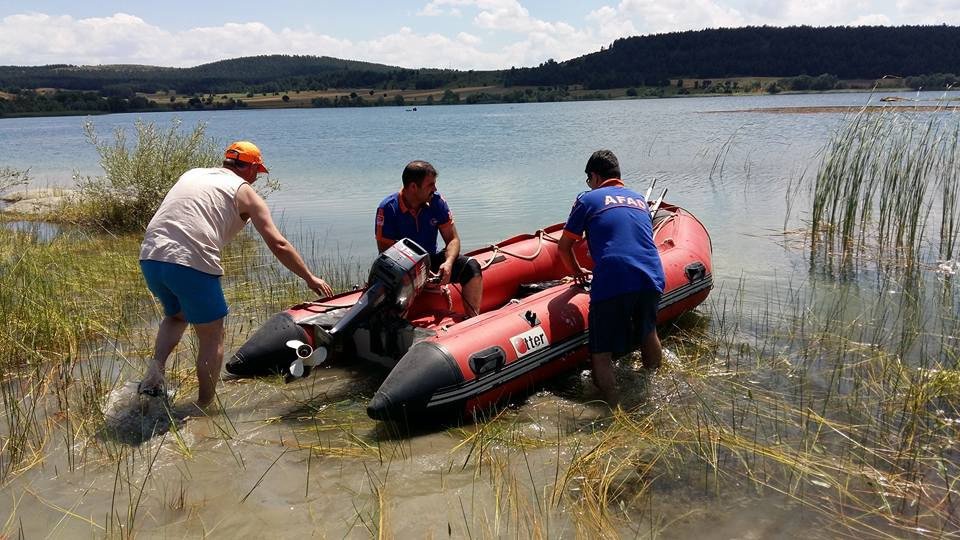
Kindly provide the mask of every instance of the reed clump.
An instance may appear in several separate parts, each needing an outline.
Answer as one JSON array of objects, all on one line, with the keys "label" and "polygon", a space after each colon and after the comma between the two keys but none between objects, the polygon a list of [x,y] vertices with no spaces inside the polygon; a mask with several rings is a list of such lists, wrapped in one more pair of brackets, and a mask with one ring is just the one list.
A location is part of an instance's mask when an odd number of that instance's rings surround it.
[{"label": "reed clump", "polygon": [[[75,231],[57,237],[48,242],[39,240],[30,234],[13,232],[0,235],[0,311],[3,315],[3,324],[0,328],[0,368],[4,376],[0,387],[7,438],[0,452],[0,482],[20,467],[33,463],[31,456],[40,456],[52,429],[51,419],[71,419],[61,413],[68,411],[80,418],[93,418],[110,384],[109,379],[91,360],[103,343],[130,338],[131,331],[140,320],[145,294],[134,259],[128,255],[138,246],[134,237],[114,237],[92,236]],[[78,381],[77,394],[69,394],[65,391]]]},{"label": "reed clump", "polygon": [[956,254],[960,232],[960,129],[954,109],[943,108],[933,112],[863,111],[851,117],[826,146],[822,163],[813,181],[811,228],[814,253],[847,266],[862,256],[875,260],[891,261],[902,266],[913,266],[927,258],[951,260]]},{"label": "reed clump", "polygon": [[39,241],[29,233],[11,232],[0,235],[0,312],[4,312],[4,324],[0,329],[0,365],[11,368],[43,359],[63,360],[76,355],[82,342],[93,339],[103,339],[113,336],[139,318],[138,307],[145,296],[135,255],[140,240],[135,237],[108,237],[74,232],[57,236],[49,242]]},{"label": "reed clump", "polygon": [[[756,534],[764,535],[763,514],[782,513],[777,528],[790,523],[790,515],[803,515],[795,530],[810,530],[813,537],[950,537],[960,533],[960,455],[955,448],[960,431],[960,393],[957,385],[958,349],[955,314],[938,325],[916,326],[904,315],[895,321],[886,318],[893,310],[888,300],[867,307],[842,294],[816,310],[798,309],[796,316],[757,314],[766,337],[762,343],[747,344],[745,333],[719,332],[714,328],[692,348],[670,338],[684,362],[669,365],[646,404],[613,418],[611,426],[593,438],[592,447],[572,460],[565,477],[579,486],[579,494],[567,503],[590,517],[595,529],[645,520],[648,532],[671,530],[673,535],[696,534],[676,522],[723,507],[717,528],[733,521],[741,532],[756,527]],[[763,511],[741,521],[734,516],[762,502]],[[616,510],[625,506],[630,510],[618,518]],[[875,324],[894,331],[879,332]],[[682,500],[692,504],[672,507]]]}]

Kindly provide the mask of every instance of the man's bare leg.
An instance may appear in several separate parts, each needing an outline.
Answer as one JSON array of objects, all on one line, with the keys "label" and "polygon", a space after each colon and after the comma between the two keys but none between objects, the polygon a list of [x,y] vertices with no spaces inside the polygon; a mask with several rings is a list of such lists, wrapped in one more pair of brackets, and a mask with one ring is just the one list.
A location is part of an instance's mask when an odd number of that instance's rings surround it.
[{"label": "man's bare leg", "polygon": [[618,393],[612,359],[612,353],[593,353],[591,357],[592,368],[591,372],[594,383],[600,390],[606,402],[611,408],[615,408],[618,403]]},{"label": "man's bare leg", "polygon": [[164,381],[166,360],[179,343],[186,328],[187,324],[181,312],[173,316],[166,316],[160,323],[155,343],[153,360],[148,367],[146,375],[140,385],[140,389],[151,390],[159,388],[165,388]]},{"label": "man's bare leg", "polygon": [[223,358],[224,318],[212,322],[193,325],[199,342],[199,348],[196,368],[199,386],[199,393],[196,405],[202,409],[213,403],[216,393],[216,386],[220,376]]},{"label": "man's bare leg", "polygon": [[656,369],[660,367],[662,360],[662,347],[656,329],[655,329],[642,339],[640,347],[641,357],[644,368],[649,369]]},{"label": "man's bare leg", "polygon": [[466,283],[463,287],[462,293],[466,315],[469,317],[473,317],[479,314],[482,298],[482,276],[477,276]]}]

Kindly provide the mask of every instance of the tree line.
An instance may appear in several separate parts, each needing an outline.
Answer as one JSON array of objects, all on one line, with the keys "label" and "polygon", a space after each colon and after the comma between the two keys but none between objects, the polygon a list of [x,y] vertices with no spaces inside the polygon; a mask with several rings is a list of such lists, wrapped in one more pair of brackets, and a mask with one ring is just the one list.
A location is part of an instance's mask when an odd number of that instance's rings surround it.
[{"label": "tree line", "polygon": [[564,62],[549,60],[536,67],[511,69],[504,72],[504,85],[536,85],[581,84],[589,88],[609,88],[639,86],[664,86],[673,78],[725,78],[754,76],[779,77],[811,76],[828,73],[842,79],[876,79],[889,76],[904,77],[955,72],[960,63],[960,26],[941,26],[859,27],[751,27],[678,32],[618,39],[608,48]]}]

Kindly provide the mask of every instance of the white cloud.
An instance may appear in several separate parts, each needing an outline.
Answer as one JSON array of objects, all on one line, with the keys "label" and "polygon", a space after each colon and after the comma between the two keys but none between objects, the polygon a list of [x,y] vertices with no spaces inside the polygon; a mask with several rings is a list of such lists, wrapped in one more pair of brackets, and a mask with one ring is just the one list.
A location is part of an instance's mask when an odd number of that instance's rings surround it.
[{"label": "white cloud", "polygon": [[622,0],[616,10],[616,15],[636,22],[641,32],[645,34],[659,33],[716,27],[733,27],[747,25],[747,19],[737,9],[723,5],[724,3],[714,0]]},{"label": "white cloud", "polygon": [[461,32],[457,34],[457,39],[461,42],[468,45],[474,46],[479,44],[482,40],[478,37],[474,35],[465,32]]},{"label": "white cloud", "polygon": [[75,19],[71,17],[31,13],[0,18],[0,48],[4,64],[33,65],[51,63],[65,63],[87,65],[122,63],[137,63],[168,66],[191,66],[222,59],[261,54],[308,54],[369,61],[407,67],[455,67],[465,69],[499,67],[503,62],[499,52],[479,51],[480,38],[465,32],[453,38],[436,33],[419,34],[408,28],[370,40],[354,42],[307,30],[283,29],[276,31],[259,22],[229,23],[214,27],[199,27],[177,32],[168,32],[137,17],[120,13],[104,18]]},{"label": "white cloud", "polygon": [[76,20],[68,16],[53,16],[37,13],[7,16],[0,21],[0,50],[5,63],[84,63],[95,58],[100,63],[134,63],[146,61],[163,48],[157,45],[170,41],[171,34],[149,24],[137,17],[120,13],[107,17]]},{"label": "white cloud", "polygon": [[604,6],[588,14],[587,21],[593,23],[597,28],[598,35],[601,40],[606,43],[610,43],[619,38],[632,36],[640,34],[634,25],[633,21],[629,18],[621,16],[617,10],[609,6]]},{"label": "white cloud", "polygon": [[564,60],[597,50],[617,38],[637,34],[631,21],[611,21],[603,19],[604,15],[609,14],[613,8],[597,10],[598,15],[585,18],[588,24],[579,28],[567,21],[549,21],[534,17],[518,0],[431,0],[422,11],[431,13],[448,9],[471,10],[475,13],[472,23],[483,31],[501,37],[499,54],[500,60],[494,67],[535,65],[549,58]]},{"label": "white cloud", "polygon": [[474,3],[469,0],[462,1],[460,0],[430,0],[416,15],[425,16],[439,16],[448,15],[458,17],[462,14],[458,6],[468,5]]},{"label": "white cloud", "polygon": [[514,0],[433,0],[420,11],[421,15],[444,16],[468,8],[474,11],[473,23],[487,35],[508,37],[495,43],[474,33],[462,32],[448,36],[440,32],[419,33],[408,27],[368,40],[352,41],[306,29],[273,29],[259,22],[231,22],[218,26],[197,27],[174,32],[165,30],[138,17],[121,13],[109,17],[78,19],[68,16],[53,16],[37,13],[8,16],[0,21],[0,46],[4,64],[72,63],[79,64],[137,63],[170,66],[191,66],[226,58],[262,54],[309,54],[363,60],[407,67],[450,67],[466,69],[489,69],[537,64],[549,58],[568,59],[594,50],[633,29],[628,22],[611,31],[595,32],[589,28],[577,28],[564,21],[549,22],[532,17],[520,3]]},{"label": "white cloud", "polygon": [[960,4],[955,0],[897,0],[895,4],[897,12],[894,16],[898,19],[897,24],[958,24],[960,20]]},{"label": "white cloud", "polygon": [[[533,15],[520,0],[424,0],[418,15],[438,18],[425,33],[406,27],[366,40],[352,40],[316,31],[307,26],[274,29],[256,21],[228,22],[223,25],[167,30],[134,15],[119,13],[105,17],[84,18],[38,13],[11,15],[0,19],[0,63],[13,64],[71,63],[80,64],[136,63],[173,66],[190,66],[221,59],[260,54],[300,54],[323,55],[410,67],[452,67],[464,69],[485,69],[535,65],[549,58],[564,60],[592,52],[620,37],[704,28],[752,25],[775,25],[960,24],[960,3],[956,0],[692,0],[614,0],[583,15],[581,20],[546,20]],[[443,18],[465,16],[477,31],[463,31],[463,21],[446,31]]]},{"label": "white cloud", "polygon": [[890,18],[886,15],[882,14],[868,14],[857,17],[850,22],[851,25],[856,26],[864,26],[887,25],[891,24]]},{"label": "white cloud", "polygon": [[350,58],[361,58],[376,62],[413,68],[426,67],[468,69],[481,69],[498,63],[500,59],[498,54],[479,50],[469,41],[451,39],[438,33],[418,34],[409,28],[405,27],[398,32],[373,40],[358,43],[356,47],[357,55]]},{"label": "white cloud", "polygon": [[435,17],[444,15],[447,12],[432,2],[422,8],[416,15],[422,16]]},{"label": "white cloud", "polygon": [[633,31],[637,34],[647,34],[721,27],[738,27],[748,25],[763,25],[784,26],[807,25],[817,26],[846,25],[943,24],[960,24],[960,3],[955,0],[862,0],[846,1],[826,0],[621,0],[615,7],[604,6],[591,13],[587,19],[603,28],[622,25],[620,32]]}]

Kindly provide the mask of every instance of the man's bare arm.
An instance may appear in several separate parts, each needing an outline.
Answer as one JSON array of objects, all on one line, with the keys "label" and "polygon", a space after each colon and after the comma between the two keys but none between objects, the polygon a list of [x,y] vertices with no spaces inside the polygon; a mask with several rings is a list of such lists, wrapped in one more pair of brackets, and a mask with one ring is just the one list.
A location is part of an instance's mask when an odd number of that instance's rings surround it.
[{"label": "man's bare arm", "polygon": [[451,223],[449,226],[440,228],[440,233],[445,243],[446,249],[445,248],[446,262],[452,265],[460,253],[461,241],[455,224]]},{"label": "man's bare arm", "polygon": [[581,267],[574,254],[573,248],[577,240],[565,234],[558,240],[558,254],[564,266],[567,273],[579,281],[583,281],[588,271]]},{"label": "man's bare arm", "polygon": [[378,251],[381,253],[397,242],[391,239],[383,238],[377,238],[376,241],[377,241]]},{"label": "man's bare arm", "polygon": [[328,296],[333,294],[332,288],[322,279],[317,277],[311,272],[298,252],[293,246],[282,234],[273,222],[269,209],[263,199],[248,185],[242,185],[239,190],[237,196],[238,209],[242,215],[248,216],[274,256],[288,269],[306,282],[307,286],[322,296]]}]

